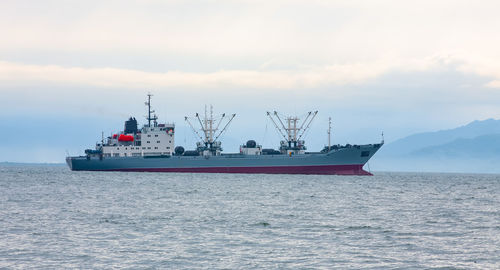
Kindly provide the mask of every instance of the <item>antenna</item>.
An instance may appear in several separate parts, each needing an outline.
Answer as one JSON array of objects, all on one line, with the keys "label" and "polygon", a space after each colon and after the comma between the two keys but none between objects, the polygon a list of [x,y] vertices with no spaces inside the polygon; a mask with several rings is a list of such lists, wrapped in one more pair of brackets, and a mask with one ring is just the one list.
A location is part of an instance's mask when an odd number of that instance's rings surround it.
[{"label": "antenna", "polygon": [[151,120],[155,121],[154,122],[154,125],[157,126],[157,121],[156,121],[158,118],[156,114],[154,114],[152,118],[151,114],[155,112],[154,110],[151,110],[151,97],[154,96],[150,93],[149,93],[147,94],[148,98],[147,102],[145,102],[145,105],[148,106],[148,115],[146,119],[148,120],[148,127],[151,127]]},{"label": "antenna", "polygon": [[382,131],[381,135],[382,139],[381,143],[384,144],[384,132]]}]

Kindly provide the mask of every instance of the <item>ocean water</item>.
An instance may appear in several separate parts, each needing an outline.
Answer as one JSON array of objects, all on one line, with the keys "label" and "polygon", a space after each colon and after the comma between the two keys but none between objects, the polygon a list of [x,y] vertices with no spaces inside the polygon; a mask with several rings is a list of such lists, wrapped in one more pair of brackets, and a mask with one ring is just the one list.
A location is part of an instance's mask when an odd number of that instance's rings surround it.
[{"label": "ocean water", "polygon": [[500,175],[457,174],[377,173],[372,177],[341,176],[196,174],[135,173],[113,172],[72,172],[61,166],[2,166],[0,170],[0,268],[12,269],[21,268],[74,268],[95,269],[118,268],[141,269],[441,269],[500,269]]}]

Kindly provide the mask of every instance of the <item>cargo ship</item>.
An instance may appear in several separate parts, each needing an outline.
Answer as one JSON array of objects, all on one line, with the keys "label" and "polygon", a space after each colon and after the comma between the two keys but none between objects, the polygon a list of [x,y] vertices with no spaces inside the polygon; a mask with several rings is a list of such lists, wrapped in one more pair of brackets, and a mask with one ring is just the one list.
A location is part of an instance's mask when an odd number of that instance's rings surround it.
[{"label": "cargo ship", "polygon": [[[137,120],[132,117],[125,121],[124,130],[103,138],[100,143],[96,143],[95,149],[87,149],[82,156],[67,157],[66,161],[70,169],[74,171],[122,171],[145,172],[202,173],[284,174],[356,175],[373,175],[362,168],[384,143],[383,137],[380,143],[357,145],[330,145],[331,121],[328,130],[328,145],[318,152],[308,152],[303,139],[305,133],[316,116],[318,111],[308,112],[303,122],[297,117],[282,117],[275,111],[266,113],[282,138],[278,149],[266,149],[253,140],[249,140],[240,146],[240,153],[223,153],[220,137],[226,130],[236,115],[232,114],[228,115],[223,114],[215,120],[212,105],[208,114],[206,105],[204,116],[196,113],[194,117],[185,117],[185,120],[199,139],[194,150],[186,150],[181,146],[175,147],[175,123],[159,123],[157,116],[151,108],[151,94],[148,94],[146,105],[148,109],[147,122],[139,130]],[[199,124],[200,128],[195,128],[194,123]]]}]

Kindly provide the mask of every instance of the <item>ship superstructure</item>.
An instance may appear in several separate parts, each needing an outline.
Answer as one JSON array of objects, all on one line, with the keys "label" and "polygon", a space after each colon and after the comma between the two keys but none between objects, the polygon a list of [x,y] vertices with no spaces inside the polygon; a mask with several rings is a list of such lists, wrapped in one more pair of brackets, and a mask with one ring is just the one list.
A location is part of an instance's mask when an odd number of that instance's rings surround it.
[{"label": "ship superstructure", "polygon": [[[66,161],[72,170],[109,171],[187,172],[206,173],[263,173],[296,174],[329,174],[352,175],[372,175],[363,169],[364,164],[379,150],[383,143],[360,145],[330,145],[331,119],[329,119],[328,140],[328,146],[318,152],[307,152],[304,139],[306,133],[318,112],[314,111],[308,112],[302,121],[298,116],[280,116],[278,112],[267,112],[267,116],[271,119],[282,139],[278,150],[272,149],[265,149],[254,140],[249,140],[240,146],[240,153],[223,153],[222,144],[219,139],[236,116],[235,114],[222,114],[218,117],[214,117],[212,105],[207,112],[207,106],[203,116],[197,113],[192,117],[184,118],[199,140],[194,150],[186,150],[181,146],[175,147],[175,125],[171,123],[158,123],[158,118],[151,108],[151,96],[149,93],[146,104],[148,109],[147,123],[139,130],[136,119],[132,117],[125,122],[124,130],[108,137],[100,143],[96,144],[95,150],[86,149],[85,156],[73,157],[67,157]],[[194,122],[199,124],[199,128],[195,128]]]},{"label": "ship superstructure", "polygon": [[148,98],[145,103],[148,109],[148,114],[146,118],[148,122],[139,130],[136,118],[130,117],[125,123],[124,131],[113,134],[100,143],[96,145],[96,150],[86,150],[87,153],[100,154],[105,158],[112,157],[143,156],[148,156],[171,155],[174,150],[175,140],[175,125],[172,123],[158,123],[158,118],[151,106],[151,99],[152,95],[148,93]]}]

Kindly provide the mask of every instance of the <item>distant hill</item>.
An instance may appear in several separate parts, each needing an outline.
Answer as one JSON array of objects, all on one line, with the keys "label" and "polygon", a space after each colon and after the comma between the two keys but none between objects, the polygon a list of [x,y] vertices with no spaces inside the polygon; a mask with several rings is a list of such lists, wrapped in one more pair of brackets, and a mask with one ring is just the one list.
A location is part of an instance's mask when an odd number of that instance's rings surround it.
[{"label": "distant hill", "polygon": [[429,157],[452,158],[475,158],[479,159],[488,158],[496,158],[500,157],[500,134],[489,134],[480,136],[470,139],[457,139],[449,143],[443,144],[444,145],[425,147],[413,152],[409,155],[417,157]]},{"label": "distant hill", "polygon": [[466,125],[452,129],[432,132],[414,134],[383,146],[379,153],[378,152],[370,163],[375,170],[401,171],[416,171],[451,172],[500,173],[500,120],[490,119],[480,121],[474,121]]},{"label": "distant hill", "polygon": [[480,121],[474,121],[466,125],[452,129],[444,130],[433,132],[420,133],[414,134],[385,145],[378,154],[385,157],[392,157],[405,156],[414,152],[420,151],[421,149],[450,143],[458,139],[471,139],[479,136],[493,134],[500,134],[500,120],[490,119]]}]

